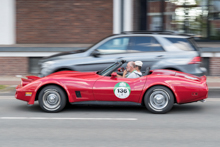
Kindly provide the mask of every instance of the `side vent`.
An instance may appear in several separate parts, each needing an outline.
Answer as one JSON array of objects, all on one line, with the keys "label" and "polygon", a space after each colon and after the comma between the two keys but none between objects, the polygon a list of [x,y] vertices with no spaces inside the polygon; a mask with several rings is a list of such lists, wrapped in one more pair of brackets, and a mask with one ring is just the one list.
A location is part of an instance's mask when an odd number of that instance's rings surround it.
[{"label": "side vent", "polygon": [[81,98],[81,94],[80,91],[75,91],[76,95],[76,97]]}]

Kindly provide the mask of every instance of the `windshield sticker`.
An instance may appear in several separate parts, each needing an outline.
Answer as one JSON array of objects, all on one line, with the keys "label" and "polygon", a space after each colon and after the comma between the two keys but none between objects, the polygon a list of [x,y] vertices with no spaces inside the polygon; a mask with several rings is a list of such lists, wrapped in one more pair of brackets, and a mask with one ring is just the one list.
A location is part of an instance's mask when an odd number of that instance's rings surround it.
[{"label": "windshield sticker", "polygon": [[128,84],[125,82],[120,82],[116,84],[114,88],[114,92],[115,96],[121,99],[124,99],[128,97],[129,96],[131,92],[131,88],[130,88],[129,84]]}]

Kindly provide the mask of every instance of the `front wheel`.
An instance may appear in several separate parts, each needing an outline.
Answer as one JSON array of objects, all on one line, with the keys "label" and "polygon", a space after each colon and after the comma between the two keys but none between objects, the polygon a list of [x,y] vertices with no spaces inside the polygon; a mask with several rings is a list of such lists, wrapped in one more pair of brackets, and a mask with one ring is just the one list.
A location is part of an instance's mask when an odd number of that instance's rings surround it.
[{"label": "front wheel", "polygon": [[144,102],[146,107],[150,112],[155,113],[161,114],[166,113],[170,110],[172,109],[174,102],[174,96],[170,89],[166,88],[168,87],[160,86],[157,86],[150,88],[147,92],[144,97]]},{"label": "front wheel", "polygon": [[60,111],[65,107],[66,103],[66,96],[64,92],[60,87],[51,85],[45,87],[40,91],[38,99],[39,103],[39,104],[41,108],[42,109],[47,112],[58,112]]}]

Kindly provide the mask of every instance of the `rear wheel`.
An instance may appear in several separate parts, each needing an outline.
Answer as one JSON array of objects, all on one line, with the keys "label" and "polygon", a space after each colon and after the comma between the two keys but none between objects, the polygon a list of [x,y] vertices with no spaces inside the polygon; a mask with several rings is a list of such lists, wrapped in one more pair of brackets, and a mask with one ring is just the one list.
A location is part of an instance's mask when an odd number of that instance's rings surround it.
[{"label": "rear wheel", "polygon": [[58,112],[60,111],[65,107],[66,103],[66,96],[64,92],[60,87],[51,85],[45,87],[40,91],[38,99],[39,103],[39,104],[41,108],[42,109],[47,112]]},{"label": "rear wheel", "polygon": [[168,87],[160,86],[156,86],[151,88],[147,91],[147,92],[144,97],[144,102],[146,107],[150,112],[155,113],[161,114],[166,113],[173,107],[174,101],[174,96],[170,89],[166,88]]}]

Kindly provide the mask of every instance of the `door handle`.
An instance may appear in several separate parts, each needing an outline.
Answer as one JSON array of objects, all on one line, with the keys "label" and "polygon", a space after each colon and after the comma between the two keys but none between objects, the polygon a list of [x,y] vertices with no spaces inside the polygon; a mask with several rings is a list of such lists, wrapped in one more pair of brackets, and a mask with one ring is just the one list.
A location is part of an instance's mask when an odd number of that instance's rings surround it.
[{"label": "door handle", "polygon": [[158,59],[160,59],[164,57],[164,55],[159,55],[155,57]]},{"label": "door handle", "polygon": [[123,60],[123,57],[120,57],[116,58],[116,61],[120,61]]}]

